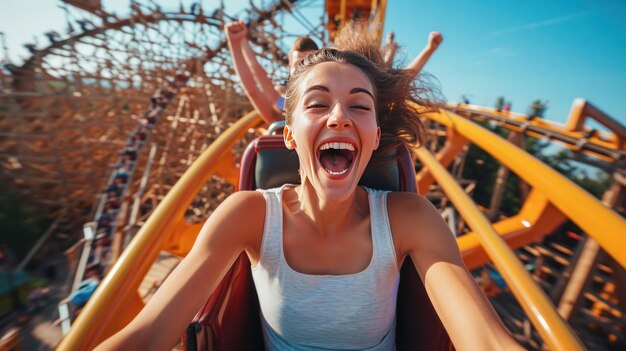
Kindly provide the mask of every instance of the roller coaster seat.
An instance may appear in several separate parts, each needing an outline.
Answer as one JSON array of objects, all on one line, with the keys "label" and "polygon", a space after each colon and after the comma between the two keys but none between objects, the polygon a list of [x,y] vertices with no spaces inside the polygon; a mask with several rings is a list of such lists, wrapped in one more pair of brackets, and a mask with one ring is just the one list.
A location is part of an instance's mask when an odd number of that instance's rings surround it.
[{"label": "roller coaster seat", "polygon": [[[202,310],[197,314],[182,338],[183,348],[187,350],[264,350],[260,321],[260,310],[247,256],[244,252],[236,261],[223,279]],[[402,266],[397,308],[396,344],[398,350],[449,350],[453,349],[450,339],[432,305],[410,258],[407,258]],[[279,186],[286,183],[299,183],[298,160],[296,153],[285,148],[282,135],[263,135],[249,144],[242,158],[238,190],[266,189]],[[370,188],[398,191],[416,191],[414,170],[411,156],[406,148],[384,152],[384,157],[372,160],[359,183]]]}]

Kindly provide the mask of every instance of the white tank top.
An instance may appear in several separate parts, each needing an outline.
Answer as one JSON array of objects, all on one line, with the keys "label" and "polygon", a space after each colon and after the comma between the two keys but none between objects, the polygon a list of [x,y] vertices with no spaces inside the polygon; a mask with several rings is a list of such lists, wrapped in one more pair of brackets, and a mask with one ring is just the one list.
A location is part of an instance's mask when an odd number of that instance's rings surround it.
[{"label": "white tank top", "polygon": [[388,192],[367,189],[370,211],[373,252],[370,264],[361,272],[342,275],[310,275],[293,270],[286,261],[283,251],[283,229],[282,197],[284,187],[262,191],[266,201],[265,223],[259,263],[251,269],[260,303],[263,334],[267,350],[300,350],[304,351],[321,350],[395,350],[395,318],[399,271],[387,213],[386,199]]}]

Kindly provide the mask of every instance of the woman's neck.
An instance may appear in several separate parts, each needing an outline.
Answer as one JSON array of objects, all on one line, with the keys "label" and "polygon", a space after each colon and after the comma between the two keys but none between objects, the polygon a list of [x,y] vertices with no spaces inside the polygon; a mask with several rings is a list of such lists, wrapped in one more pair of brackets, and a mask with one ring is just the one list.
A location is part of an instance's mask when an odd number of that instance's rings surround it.
[{"label": "woman's neck", "polygon": [[297,198],[291,198],[297,203],[292,202],[290,207],[294,212],[294,214],[306,216],[317,229],[318,233],[321,235],[340,234],[356,222],[358,222],[369,215],[369,205],[367,199],[367,193],[361,188],[357,187],[345,200],[339,201],[329,201],[320,196],[310,182],[304,180],[302,184],[294,189]]}]

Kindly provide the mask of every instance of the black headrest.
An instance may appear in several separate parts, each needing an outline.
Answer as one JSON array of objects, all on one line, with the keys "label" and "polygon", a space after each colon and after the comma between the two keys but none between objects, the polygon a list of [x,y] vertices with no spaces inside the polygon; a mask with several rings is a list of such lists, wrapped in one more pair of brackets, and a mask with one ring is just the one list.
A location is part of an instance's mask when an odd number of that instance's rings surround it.
[{"label": "black headrest", "polygon": [[[270,189],[287,183],[296,184],[300,183],[298,155],[295,151],[286,149],[281,135],[267,135],[258,138],[251,146],[256,153],[256,161],[254,167],[254,176],[252,188]],[[376,157],[371,160],[362,177],[359,184],[374,189],[397,191],[415,191],[414,170],[411,156],[405,147],[379,152]]]}]

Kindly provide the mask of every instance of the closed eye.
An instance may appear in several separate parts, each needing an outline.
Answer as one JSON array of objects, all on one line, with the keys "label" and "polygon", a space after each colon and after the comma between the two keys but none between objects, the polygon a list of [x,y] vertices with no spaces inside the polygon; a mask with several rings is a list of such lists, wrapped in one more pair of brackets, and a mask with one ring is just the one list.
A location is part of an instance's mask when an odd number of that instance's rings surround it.
[{"label": "closed eye", "polygon": [[351,108],[365,110],[365,111],[369,111],[372,109],[368,106],[362,105],[354,105],[352,106],[351,107]]},{"label": "closed eye", "polygon": [[306,106],[307,109],[316,109],[329,107],[327,105],[319,103],[312,103]]}]

